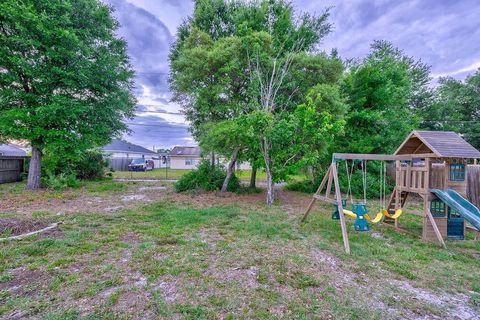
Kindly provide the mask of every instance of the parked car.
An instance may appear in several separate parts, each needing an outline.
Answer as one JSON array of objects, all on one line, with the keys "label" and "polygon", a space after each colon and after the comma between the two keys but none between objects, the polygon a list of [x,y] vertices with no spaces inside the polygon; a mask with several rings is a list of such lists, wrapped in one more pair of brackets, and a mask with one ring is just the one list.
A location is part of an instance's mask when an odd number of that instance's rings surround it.
[{"label": "parked car", "polygon": [[138,159],[134,159],[128,166],[128,171],[144,171],[153,170],[154,168],[154,163],[152,160]]}]

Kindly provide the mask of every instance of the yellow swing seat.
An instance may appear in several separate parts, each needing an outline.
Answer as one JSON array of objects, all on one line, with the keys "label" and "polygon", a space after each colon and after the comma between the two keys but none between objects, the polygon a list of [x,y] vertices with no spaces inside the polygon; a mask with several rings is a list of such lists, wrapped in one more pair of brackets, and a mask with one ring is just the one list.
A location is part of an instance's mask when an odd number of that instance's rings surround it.
[{"label": "yellow swing seat", "polygon": [[[364,215],[366,220],[372,223],[377,223],[381,221],[383,217],[383,213],[380,212],[376,214],[375,218],[372,219],[369,214],[366,214]],[[349,210],[344,209],[343,211],[345,215],[351,218],[356,219],[357,217],[357,215],[351,211]]]},{"label": "yellow swing seat", "polygon": [[345,215],[351,218],[356,219],[357,217],[357,215],[351,211],[349,210],[343,209],[343,211],[344,215]]},{"label": "yellow swing seat", "polygon": [[372,223],[377,223],[381,221],[383,217],[383,214],[384,213],[380,212],[376,214],[375,218],[372,219],[370,216],[371,215],[366,214],[365,216],[368,221]]},{"label": "yellow swing seat", "polygon": [[397,209],[393,215],[390,214],[387,210],[383,209],[382,211],[384,216],[391,219],[397,219],[401,216],[403,212],[402,209]]}]

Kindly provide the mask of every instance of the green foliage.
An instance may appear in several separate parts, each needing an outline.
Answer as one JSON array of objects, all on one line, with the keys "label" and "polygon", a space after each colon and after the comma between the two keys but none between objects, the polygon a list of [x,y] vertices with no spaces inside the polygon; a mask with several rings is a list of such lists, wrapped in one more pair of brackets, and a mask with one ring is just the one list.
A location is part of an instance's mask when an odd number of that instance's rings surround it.
[{"label": "green foliage", "polygon": [[[189,172],[182,176],[180,180],[175,183],[174,187],[177,192],[182,192],[190,190],[200,190],[198,189],[209,191],[216,190],[220,190],[223,182],[226,176],[226,173],[223,167],[218,165],[212,166],[210,162],[205,160],[199,164],[198,168]],[[240,184],[238,178],[233,174],[229,182],[227,190],[233,192],[240,190]]]},{"label": "green foliage", "polygon": [[98,0],[72,0],[26,1],[7,0],[0,3],[0,83],[0,139],[15,139],[28,140],[32,146],[44,153],[65,153],[82,150],[108,143],[111,137],[128,129],[123,120],[133,117],[135,102],[132,92],[133,86],[133,72],[130,65],[125,41],[117,37],[118,24],[112,16],[110,7]]},{"label": "green foliage", "polygon": [[[330,32],[331,26],[328,22],[328,10],[318,16],[302,13],[296,13],[291,3],[282,0],[253,2],[240,0],[234,1],[208,0],[196,2],[193,14],[178,30],[177,40],[172,47],[170,58],[172,70],[171,85],[175,100],[182,106],[187,118],[192,125],[192,132],[205,150],[212,150],[227,157],[231,156],[234,150],[240,149],[240,158],[261,165],[264,159],[260,142],[267,135],[271,138],[273,147],[270,153],[274,166],[279,168],[274,173],[275,179],[280,180],[297,167],[311,161],[318,154],[309,152],[314,149],[322,153],[332,135],[340,130],[337,121],[341,119],[346,109],[336,85],[343,70],[343,63],[335,56],[329,56],[323,53],[313,53],[323,37]],[[289,72],[285,72],[282,82],[275,94],[277,98],[272,104],[279,105],[278,109],[273,113],[262,111],[259,79],[254,73],[253,60],[270,72],[273,66],[289,61]],[[307,95],[311,95],[311,101],[304,101]],[[325,83],[325,87],[314,87]],[[302,162],[304,156],[310,156]]]},{"label": "green foliage", "polygon": [[479,111],[480,101],[480,70],[477,70],[475,74],[468,76],[465,81],[461,81],[450,78],[444,78],[440,79],[439,84],[435,91],[435,99],[433,103],[424,109],[424,121],[422,125],[425,129],[436,130],[453,131],[463,134],[465,139],[476,148],[480,150],[480,115]]},{"label": "green foliage", "polygon": [[267,134],[272,140],[272,159],[276,166],[273,171],[275,180],[285,180],[288,174],[296,173],[299,169],[316,164],[325,157],[329,146],[339,134],[343,133],[345,123],[344,116],[348,108],[340,94],[339,86],[333,84],[318,84],[309,90],[305,99],[305,103],[300,104],[291,112],[283,112],[276,114],[272,123],[273,129]]},{"label": "green foliage", "polygon": [[[375,163],[369,163],[367,170],[366,195],[368,199],[378,199],[380,196],[380,187],[381,189],[380,179],[379,166]],[[312,179],[290,182],[286,187],[287,190],[298,191],[308,193],[314,193],[320,184],[325,174],[325,170],[321,173],[316,175],[312,181]],[[363,199],[363,185],[362,172],[360,169],[356,168],[351,176],[350,185],[353,197],[359,199]],[[339,183],[342,194],[346,195],[348,188],[348,179],[345,168],[344,169],[342,164],[339,168]],[[388,198],[394,187],[394,182],[391,178],[387,178],[385,193]]]},{"label": "green foliage", "polygon": [[415,107],[427,104],[428,96],[429,67],[404,55],[402,51],[383,41],[375,41],[372,46],[372,51],[363,61],[353,62],[344,80],[342,88],[347,97],[350,108],[347,118],[345,136],[337,140],[337,152],[380,153],[391,153],[413,129],[417,128],[419,121]]},{"label": "green foliage", "polygon": [[[241,151],[252,150],[254,147],[256,142],[250,128],[249,128],[247,123],[248,119],[243,115],[236,118],[215,122],[209,122],[202,126],[202,133],[200,137],[200,144],[203,151],[208,150],[213,151],[229,159],[235,149],[239,149]],[[241,161],[242,156],[241,155],[237,161]]]},{"label": "green foliage", "polygon": [[74,174],[71,174],[61,173],[57,175],[51,174],[53,173],[48,173],[47,175],[42,178],[42,184],[45,186],[50,189],[57,190],[61,190],[69,188],[76,188],[80,186],[79,182]]},{"label": "green foliage", "polygon": [[62,174],[66,176],[72,175],[77,178],[83,180],[93,180],[105,178],[105,171],[108,164],[102,153],[98,150],[92,149],[94,150],[89,150],[76,154],[75,153],[69,154],[47,153],[44,155],[43,168],[46,173],[50,176],[56,176]]}]

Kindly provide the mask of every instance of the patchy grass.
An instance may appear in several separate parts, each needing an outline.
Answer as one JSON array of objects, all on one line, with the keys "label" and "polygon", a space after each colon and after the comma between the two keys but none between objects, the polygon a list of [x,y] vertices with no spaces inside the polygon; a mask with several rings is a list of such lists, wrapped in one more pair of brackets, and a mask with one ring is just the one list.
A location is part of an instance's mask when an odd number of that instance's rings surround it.
[{"label": "patchy grass", "polygon": [[[204,194],[200,205],[181,194],[181,201],[167,198],[108,213],[85,210],[61,216],[45,211],[36,216],[51,221],[64,221],[59,230],[31,237],[21,241],[0,243],[0,317],[9,318],[12,314],[49,319],[108,318],[175,318],[192,319],[277,318],[364,319],[441,317],[450,319],[454,315],[465,318],[471,312],[480,312],[480,270],[479,265],[480,243],[471,241],[447,241],[447,250],[418,239],[420,218],[406,214],[401,223],[415,234],[403,234],[385,226],[374,226],[372,232],[356,234],[348,221],[352,255],[343,254],[339,222],[330,219],[331,206],[318,206],[304,225],[300,223],[300,212],[308,198],[295,193],[282,193],[286,203],[269,208],[237,195],[238,202],[228,203],[212,194]],[[113,182],[100,182],[96,185],[83,186],[83,191],[95,198],[126,191]],[[407,210],[418,210],[418,205],[414,203]]]},{"label": "patchy grass", "polygon": [[38,198],[51,199],[71,199],[83,193],[96,194],[100,195],[108,193],[125,191],[127,189],[127,185],[114,181],[111,179],[103,179],[105,180],[91,181],[81,181],[79,188],[69,188],[65,190],[42,189],[33,191],[31,190],[26,190],[26,182],[20,182],[4,184],[0,184],[0,199],[4,199],[13,197],[20,196],[27,202]]},{"label": "patchy grass", "polygon": [[[113,179],[125,179],[140,180],[144,179],[165,180],[176,180],[180,179],[183,175],[191,171],[190,169],[170,169],[160,168],[145,172],[138,172],[118,171],[112,172]],[[244,183],[249,183],[251,175],[251,170],[237,170],[236,173],[237,177]],[[256,175],[256,179],[257,183],[262,183],[266,181],[266,174],[263,170],[258,170]],[[306,179],[305,175],[301,174],[289,176],[289,181],[300,181]]]},{"label": "patchy grass", "polygon": [[[183,175],[191,171],[190,169],[168,169],[162,168],[160,169],[155,169],[150,171],[142,172],[138,172],[118,171],[112,172],[112,176],[117,179],[147,179],[170,180],[176,180],[180,179]],[[239,178],[243,181],[250,181],[251,170],[237,170],[236,173]],[[266,175],[264,171],[259,170],[257,173],[257,181],[266,181]]]},{"label": "patchy grass", "polygon": [[150,171],[142,172],[116,171],[112,173],[113,178],[120,179],[147,179],[170,180],[176,180],[180,178],[185,174],[191,171],[190,169],[180,169],[161,168],[155,169]]}]

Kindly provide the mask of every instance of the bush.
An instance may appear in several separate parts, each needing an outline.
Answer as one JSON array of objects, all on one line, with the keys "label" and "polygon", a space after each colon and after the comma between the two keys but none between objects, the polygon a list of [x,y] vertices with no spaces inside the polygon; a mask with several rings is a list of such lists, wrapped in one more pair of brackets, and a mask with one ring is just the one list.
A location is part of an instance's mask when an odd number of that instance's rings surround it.
[{"label": "bush", "polygon": [[42,165],[47,177],[53,176],[55,177],[61,175],[64,177],[72,176],[78,179],[87,180],[94,180],[103,178],[105,175],[105,171],[108,164],[100,151],[93,150],[82,151],[80,154],[74,154],[66,155],[60,152],[61,156],[56,153],[46,153]]},{"label": "bush", "polygon": [[[190,190],[197,190],[199,189],[208,191],[219,190],[221,189],[223,182],[226,176],[226,171],[221,165],[212,166],[209,161],[204,160],[200,163],[197,169],[193,170],[182,176],[180,180],[175,183],[174,186],[176,192],[182,192]],[[233,192],[240,190],[240,183],[238,178],[233,174],[229,182],[227,190]]]},{"label": "bush", "polygon": [[58,190],[62,190],[68,188],[76,188],[80,186],[80,184],[75,175],[71,174],[66,174],[62,173],[58,175],[54,175],[50,173],[47,176],[42,178],[42,182],[44,186],[51,189]]},{"label": "bush", "polygon": [[[378,163],[369,163],[367,170],[366,195],[369,199],[380,197],[380,175]],[[325,172],[321,172],[315,177],[314,181],[310,180],[306,180],[294,182],[287,184],[286,189],[289,190],[310,193],[315,193],[325,174]],[[351,184],[351,190],[354,198],[363,199],[363,188],[362,171],[359,168],[352,173],[350,184]],[[339,167],[339,180],[340,188],[343,194],[346,194],[348,189],[348,180],[344,167],[342,171]],[[385,195],[388,196],[393,191],[394,183],[391,179],[387,178]]]},{"label": "bush", "polygon": [[78,160],[73,162],[73,167],[76,173],[77,178],[85,180],[94,180],[103,178],[105,175],[105,171],[108,165],[108,161],[106,160],[101,152],[96,150],[89,150],[84,153],[82,157]]}]

